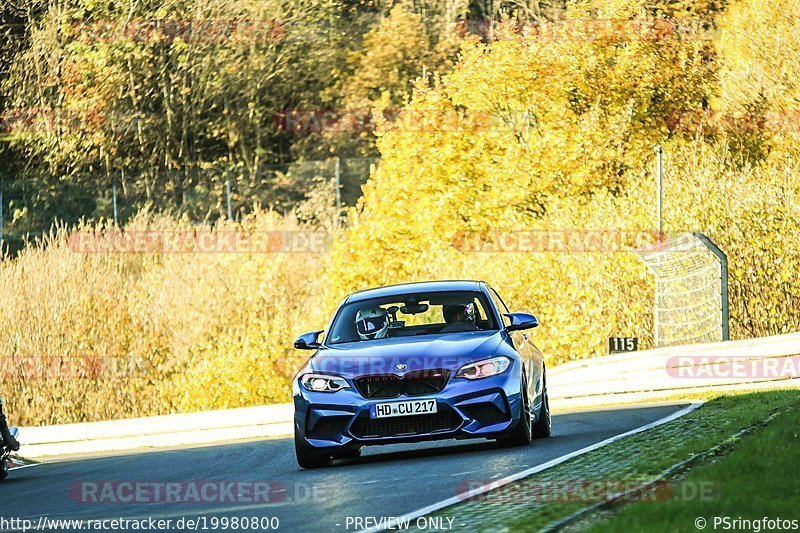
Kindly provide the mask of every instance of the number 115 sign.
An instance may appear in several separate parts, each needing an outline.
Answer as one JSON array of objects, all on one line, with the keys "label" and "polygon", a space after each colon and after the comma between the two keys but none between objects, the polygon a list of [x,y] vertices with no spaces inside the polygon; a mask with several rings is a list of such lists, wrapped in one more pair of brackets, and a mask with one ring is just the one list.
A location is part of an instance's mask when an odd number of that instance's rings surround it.
[{"label": "number 115 sign", "polygon": [[609,354],[624,352],[632,352],[638,350],[638,338],[634,337],[611,337],[609,340]]}]

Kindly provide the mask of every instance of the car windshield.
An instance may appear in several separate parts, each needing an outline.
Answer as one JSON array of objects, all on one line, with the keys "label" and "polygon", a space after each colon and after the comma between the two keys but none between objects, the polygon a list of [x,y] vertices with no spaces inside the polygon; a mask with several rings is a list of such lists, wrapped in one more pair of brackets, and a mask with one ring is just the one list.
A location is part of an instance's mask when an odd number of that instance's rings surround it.
[{"label": "car windshield", "polygon": [[327,340],[327,344],[337,344],[386,338],[476,331],[497,329],[497,324],[483,293],[471,291],[450,291],[452,292],[414,293],[362,300],[346,304],[338,311]]}]

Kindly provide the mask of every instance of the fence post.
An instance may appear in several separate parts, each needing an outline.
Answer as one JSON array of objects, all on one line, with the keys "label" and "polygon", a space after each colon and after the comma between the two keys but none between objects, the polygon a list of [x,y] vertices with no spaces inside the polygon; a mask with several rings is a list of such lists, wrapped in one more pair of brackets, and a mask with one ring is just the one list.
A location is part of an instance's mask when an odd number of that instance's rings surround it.
[{"label": "fence post", "polygon": [[657,212],[658,232],[659,238],[661,238],[663,229],[663,218],[662,214],[663,210],[663,148],[659,143],[656,147],[657,159]]},{"label": "fence post", "polygon": [[227,215],[227,219],[232,221],[231,199],[230,186],[230,181],[229,177],[226,177],[226,183],[225,181],[226,189],[226,193]]},{"label": "fence post", "polygon": [[336,197],[336,227],[338,228],[340,224],[341,220],[341,213],[342,209],[341,202],[341,194],[340,171],[340,159],[337,155],[334,159],[334,173],[335,177]]},{"label": "fence post", "polygon": [[112,183],[113,203],[113,214],[114,222],[115,226],[118,226],[118,215],[117,202],[117,198],[116,179],[114,178]]}]

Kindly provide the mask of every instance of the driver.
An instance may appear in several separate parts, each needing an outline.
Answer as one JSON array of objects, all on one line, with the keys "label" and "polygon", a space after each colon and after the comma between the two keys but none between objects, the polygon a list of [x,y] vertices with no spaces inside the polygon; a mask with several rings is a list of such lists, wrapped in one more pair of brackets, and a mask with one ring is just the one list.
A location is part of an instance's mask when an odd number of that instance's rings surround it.
[{"label": "driver", "polygon": [[6,418],[3,412],[2,405],[2,398],[0,398],[0,436],[4,445],[13,451],[19,451],[20,446],[16,439],[11,435],[7,423]]},{"label": "driver", "polygon": [[444,305],[442,310],[446,325],[439,331],[443,332],[464,331],[472,331],[480,329],[475,325],[476,319],[475,303],[468,303],[466,304],[456,304]]},{"label": "driver", "polygon": [[381,339],[386,337],[388,333],[389,325],[388,315],[386,310],[378,306],[364,308],[358,311],[355,322],[358,334],[361,340]]}]

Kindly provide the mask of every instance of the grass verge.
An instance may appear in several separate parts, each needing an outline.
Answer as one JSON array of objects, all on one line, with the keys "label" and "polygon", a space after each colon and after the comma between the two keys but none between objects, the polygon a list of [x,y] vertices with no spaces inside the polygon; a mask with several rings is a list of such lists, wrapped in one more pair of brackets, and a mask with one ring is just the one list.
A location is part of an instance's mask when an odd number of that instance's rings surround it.
[{"label": "grass verge", "polygon": [[764,517],[774,520],[779,519],[800,525],[800,483],[795,475],[800,469],[800,456],[797,451],[800,444],[800,412],[796,409],[790,408],[778,413],[766,426],[743,437],[727,454],[713,457],[689,471],[682,478],[674,479],[676,493],[695,497],[670,499],[659,505],[632,503],[588,516],[573,528],[595,532],[620,531],[687,531],[727,529],[726,524],[731,524],[733,528],[754,531],[773,529],[798,529],[797,525],[788,527],[785,521],[779,526],[764,521]]},{"label": "grass verge", "polygon": [[[800,405],[800,396],[796,390],[731,393],[714,398],[699,409],[663,426],[629,437],[540,473],[474,499],[439,511],[436,515],[446,517],[458,516],[461,523],[476,531],[533,531],[561,525],[564,519],[607,501],[608,497],[619,489],[662,477],[669,471],[668,478],[651,489],[627,499],[642,500],[635,508],[643,507],[650,513],[667,515],[672,508],[681,506],[691,497],[694,506],[690,511],[698,513],[680,529],[693,529],[695,516],[711,515],[716,506],[723,510],[721,498],[730,491],[723,491],[722,481],[698,488],[693,494],[680,492],[688,487],[679,483],[680,476],[699,463],[712,462],[761,431],[760,426],[768,420],[778,428],[792,427],[784,413]],[[610,522],[595,526],[595,520],[584,520],[569,527],[616,527]],[[778,452],[769,447],[755,453],[760,465],[765,458]],[[644,521],[641,526],[620,525],[620,529],[651,528]],[[602,513],[596,513],[593,519],[606,519]],[[757,465],[753,475],[760,476]],[[760,509],[755,502],[752,508]],[[680,463],[685,467],[675,469]]]}]

